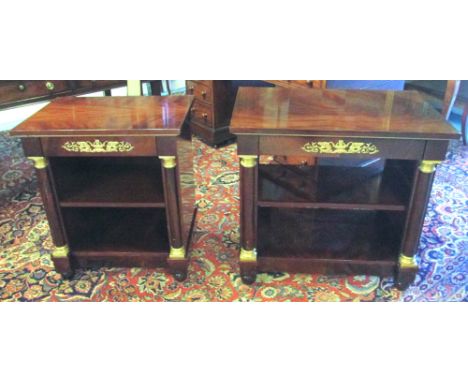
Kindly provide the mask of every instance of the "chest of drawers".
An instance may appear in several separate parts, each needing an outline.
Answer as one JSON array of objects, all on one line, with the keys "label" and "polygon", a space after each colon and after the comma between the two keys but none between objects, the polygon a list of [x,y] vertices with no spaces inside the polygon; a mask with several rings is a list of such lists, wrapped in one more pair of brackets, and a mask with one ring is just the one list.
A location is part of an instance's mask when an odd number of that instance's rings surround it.
[{"label": "chest of drawers", "polygon": [[214,146],[233,138],[229,131],[229,125],[236,94],[236,89],[233,85],[233,82],[229,80],[218,81],[214,80],[186,80],[186,91],[188,95],[193,95],[195,99],[192,106],[190,116],[190,125],[193,133],[201,138],[207,143]]}]

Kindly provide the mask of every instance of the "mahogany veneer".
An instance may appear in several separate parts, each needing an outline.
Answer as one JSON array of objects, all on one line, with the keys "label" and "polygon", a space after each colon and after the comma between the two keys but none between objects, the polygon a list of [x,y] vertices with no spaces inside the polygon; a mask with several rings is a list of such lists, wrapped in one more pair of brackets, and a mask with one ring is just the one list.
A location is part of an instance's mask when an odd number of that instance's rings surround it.
[{"label": "mahogany veneer", "polygon": [[[456,131],[416,92],[262,88],[239,88],[231,122],[231,131],[237,135],[240,160],[241,236],[240,266],[243,282],[252,283],[258,271],[273,271],[389,275],[395,275],[397,287],[404,289],[413,282],[418,269],[415,257],[436,165],[444,160],[449,140],[458,138]],[[270,157],[291,155],[306,157],[302,165],[284,164]],[[317,162],[306,158],[318,158]]]},{"label": "mahogany veneer", "polygon": [[55,249],[52,256],[56,269],[65,276],[71,276],[75,267],[110,265],[119,266],[167,266],[179,281],[186,277],[195,214],[191,134],[186,120],[192,101],[191,96],[172,96],[168,97],[129,97],[75,98],[69,97],[54,101],[14,129],[11,134],[21,137],[25,153],[34,161],[45,209],[47,214]]}]

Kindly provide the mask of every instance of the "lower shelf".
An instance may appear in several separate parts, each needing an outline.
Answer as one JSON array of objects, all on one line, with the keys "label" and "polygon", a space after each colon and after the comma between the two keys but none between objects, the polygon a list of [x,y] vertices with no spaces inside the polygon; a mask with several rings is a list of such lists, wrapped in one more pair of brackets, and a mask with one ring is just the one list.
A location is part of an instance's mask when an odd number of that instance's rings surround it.
[{"label": "lower shelf", "polygon": [[70,246],[72,253],[94,257],[115,256],[119,254],[123,257],[128,257],[134,255],[168,254],[169,246],[165,210],[161,208],[144,209],[140,208],[63,208],[62,210]]},{"label": "lower shelf", "polygon": [[300,209],[259,208],[258,219],[258,263],[261,270],[268,271],[279,270],[295,272],[354,273],[364,272],[370,274],[387,274],[393,271],[397,259],[403,231],[404,214],[396,212],[366,211],[304,210]]}]

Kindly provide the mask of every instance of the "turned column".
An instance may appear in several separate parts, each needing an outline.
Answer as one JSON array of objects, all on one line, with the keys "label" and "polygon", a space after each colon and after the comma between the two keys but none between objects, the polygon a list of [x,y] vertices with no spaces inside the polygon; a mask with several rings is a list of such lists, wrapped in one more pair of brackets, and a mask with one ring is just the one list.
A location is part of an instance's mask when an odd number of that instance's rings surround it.
[{"label": "turned column", "polygon": [[184,243],[180,218],[180,211],[178,194],[179,192],[177,185],[177,173],[176,169],[177,163],[175,156],[159,156],[162,164],[162,169],[167,221],[170,246],[170,250],[168,260],[168,264],[171,271],[175,278],[180,281],[185,279],[187,274],[188,260]]},{"label": "turned column", "polygon": [[48,221],[50,229],[52,240],[55,246],[52,255],[52,259],[56,270],[65,277],[70,277],[73,272],[70,261],[70,252],[65,233],[63,229],[62,219],[56,196],[54,191],[53,182],[48,162],[46,158],[41,156],[31,156],[27,158],[33,161],[37,176],[40,191]]},{"label": "turned column", "polygon": [[257,254],[256,250],[257,232],[257,180],[258,172],[257,161],[258,157],[255,155],[239,155],[240,161],[240,246],[240,268],[242,280],[248,284],[254,283],[257,273]]},{"label": "turned column", "polygon": [[436,167],[441,161],[431,160],[423,160],[420,163],[415,175],[410,203],[405,228],[398,265],[398,270],[396,280],[396,284],[399,289],[403,290],[413,283],[418,271],[418,265],[414,256],[415,256],[418,250],[421,233],[423,225],[428,202],[430,196],[434,174]]}]

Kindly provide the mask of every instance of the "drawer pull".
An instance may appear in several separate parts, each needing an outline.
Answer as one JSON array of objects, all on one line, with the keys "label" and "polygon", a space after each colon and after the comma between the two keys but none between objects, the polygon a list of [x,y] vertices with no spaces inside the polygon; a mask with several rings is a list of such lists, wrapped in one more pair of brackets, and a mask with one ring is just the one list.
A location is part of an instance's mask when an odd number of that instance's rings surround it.
[{"label": "drawer pull", "polygon": [[26,87],[24,84],[19,84],[18,86],[18,90],[21,91],[25,91]]},{"label": "drawer pull", "polygon": [[206,113],[202,113],[202,117],[206,120],[208,118],[208,114]]},{"label": "drawer pull", "polygon": [[51,91],[54,90],[55,86],[53,82],[47,81],[45,84],[46,88]]},{"label": "drawer pull", "polygon": [[305,144],[301,149],[308,153],[343,154],[366,154],[371,155],[376,154],[380,151],[374,144],[361,142],[346,142],[343,140],[339,140],[336,142],[310,142]]},{"label": "drawer pull", "polygon": [[201,94],[203,98],[206,98],[207,92],[206,91],[202,91]]}]

